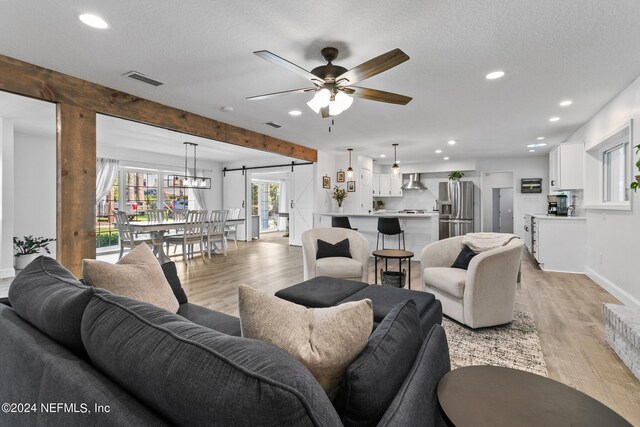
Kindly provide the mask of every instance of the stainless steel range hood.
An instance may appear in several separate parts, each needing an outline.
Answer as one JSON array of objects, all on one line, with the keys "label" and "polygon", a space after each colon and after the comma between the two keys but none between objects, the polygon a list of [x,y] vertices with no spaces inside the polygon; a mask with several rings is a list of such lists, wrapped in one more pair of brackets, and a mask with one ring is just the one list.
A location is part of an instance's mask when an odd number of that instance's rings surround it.
[{"label": "stainless steel range hood", "polygon": [[426,188],[420,181],[420,175],[419,173],[409,174],[409,182],[405,185],[401,186],[403,190],[427,190],[427,186]]}]

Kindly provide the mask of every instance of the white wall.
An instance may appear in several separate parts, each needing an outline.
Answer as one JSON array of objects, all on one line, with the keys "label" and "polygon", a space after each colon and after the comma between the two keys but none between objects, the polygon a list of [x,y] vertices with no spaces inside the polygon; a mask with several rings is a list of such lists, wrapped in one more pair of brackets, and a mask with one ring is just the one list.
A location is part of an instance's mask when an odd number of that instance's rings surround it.
[{"label": "white wall", "polygon": [[[636,193],[632,192],[632,211],[620,211],[587,209],[587,248],[586,271],[591,278],[626,304],[640,308],[640,282],[637,271],[638,257],[638,243],[640,239],[640,192]],[[566,141],[584,142],[586,150],[592,148],[612,133],[626,124],[630,119],[634,120],[632,139],[632,145],[640,144],[640,77],[618,95],[595,116],[571,136]],[[590,162],[590,156],[585,156],[587,161],[585,165],[585,185],[590,186],[597,185],[593,177],[597,176],[597,163]],[[585,194],[592,193],[592,188],[585,188]],[[634,154],[633,164],[639,158]],[[638,174],[634,166],[633,174]]]},{"label": "white wall", "polygon": [[14,234],[13,230],[14,220],[14,190],[13,186],[14,182],[14,122],[0,117],[0,216],[0,277],[10,277],[14,275],[13,264],[13,245],[12,241]]},{"label": "white wall", "polygon": [[[316,190],[314,212],[319,213],[325,213],[335,211],[335,201],[331,197],[331,192],[333,187],[338,184],[336,181],[336,156],[330,152],[318,151],[317,173],[315,186]],[[326,175],[331,178],[331,189],[324,189],[322,185],[322,177]],[[344,187],[344,183],[339,185]]]},{"label": "white wall", "polygon": [[[15,133],[14,160],[14,202],[13,206],[14,214],[14,235],[20,237],[28,235],[33,235],[37,237],[56,238],[56,142],[55,137],[37,136],[19,133]],[[55,258],[55,242],[49,245],[51,256]]]},{"label": "white wall", "polygon": [[[490,159],[482,159],[478,160],[478,169],[483,174],[490,172],[513,172],[514,202],[514,233],[523,239],[525,238],[524,225],[524,214],[532,212],[542,213],[547,211],[548,179],[548,175],[549,165],[548,156],[526,156],[526,157]],[[542,178],[542,193],[521,193],[521,178]]]}]

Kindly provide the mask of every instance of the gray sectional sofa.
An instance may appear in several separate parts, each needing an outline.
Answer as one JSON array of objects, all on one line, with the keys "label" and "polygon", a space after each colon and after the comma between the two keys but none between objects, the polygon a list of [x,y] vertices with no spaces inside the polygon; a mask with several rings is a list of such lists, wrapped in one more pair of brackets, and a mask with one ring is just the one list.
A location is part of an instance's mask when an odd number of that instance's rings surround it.
[{"label": "gray sectional sofa", "polygon": [[[41,256],[19,274],[11,285],[8,300],[0,301],[0,329],[3,335],[0,350],[0,403],[13,404],[0,412],[0,426],[97,426],[304,425],[325,426],[348,425],[441,425],[443,421],[438,409],[436,391],[438,381],[450,368],[446,338],[440,325],[433,326],[425,337],[413,299],[398,303],[379,324],[369,339],[370,344],[349,368],[337,401],[331,402],[319,385],[304,366],[279,348],[264,342],[240,337],[240,324],[237,318],[188,303],[172,262],[162,267],[181,305],[178,314],[84,285],[54,260]],[[381,359],[375,351],[392,343],[385,352],[398,354],[393,361]],[[391,342],[387,337],[397,335]],[[380,371],[380,363],[387,367]]]}]

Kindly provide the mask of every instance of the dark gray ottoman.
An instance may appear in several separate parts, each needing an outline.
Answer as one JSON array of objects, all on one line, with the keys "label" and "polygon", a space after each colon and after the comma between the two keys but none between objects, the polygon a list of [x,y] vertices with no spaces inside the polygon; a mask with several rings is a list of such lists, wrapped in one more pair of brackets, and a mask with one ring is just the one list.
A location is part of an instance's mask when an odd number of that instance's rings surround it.
[{"label": "dark gray ottoman", "polygon": [[334,306],[361,290],[368,287],[368,284],[362,282],[319,276],[284,289],[277,292],[275,296],[285,300],[311,308],[321,308]]},{"label": "dark gray ottoman", "polygon": [[427,334],[435,324],[441,324],[442,318],[442,307],[440,301],[431,293],[405,289],[386,287],[379,285],[370,285],[339,302],[340,303],[365,299],[369,299],[373,302],[374,322],[375,328],[393,308],[398,304],[409,299],[414,300],[420,318],[423,334]]},{"label": "dark gray ottoman", "polygon": [[382,320],[398,303],[410,299],[415,301],[420,318],[422,330],[425,336],[435,324],[441,324],[442,318],[442,307],[440,302],[430,293],[412,290],[371,285],[361,282],[325,277],[317,277],[278,291],[275,295],[282,299],[312,308],[331,307],[349,301],[358,301],[364,299],[369,299],[373,302],[374,320],[374,329]]}]

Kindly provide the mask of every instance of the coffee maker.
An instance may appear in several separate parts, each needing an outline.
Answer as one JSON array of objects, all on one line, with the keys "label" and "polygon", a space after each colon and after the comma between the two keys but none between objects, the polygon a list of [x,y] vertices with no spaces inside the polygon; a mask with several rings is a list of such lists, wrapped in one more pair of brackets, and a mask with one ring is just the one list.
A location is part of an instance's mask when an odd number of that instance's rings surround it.
[{"label": "coffee maker", "polygon": [[557,195],[557,211],[556,215],[559,216],[567,216],[568,214],[568,196],[566,195]]},{"label": "coffee maker", "polygon": [[557,215],[558,213],[558,206],[557,197],[559,196],[551,195],[547,197],[548,203],[548,207],[547,214],[550,215]]}]

